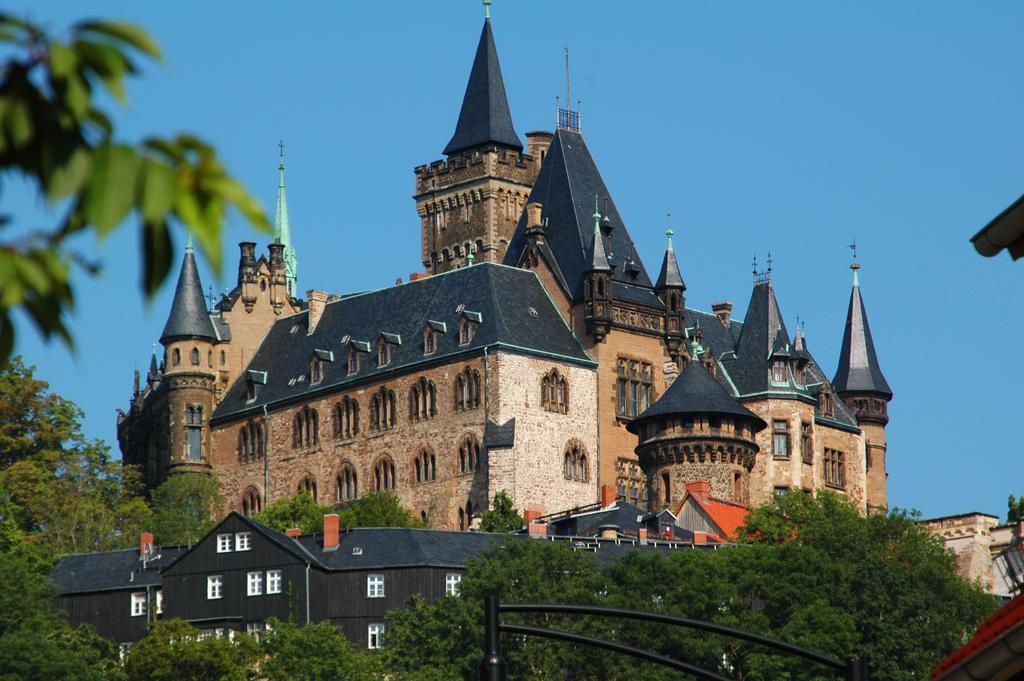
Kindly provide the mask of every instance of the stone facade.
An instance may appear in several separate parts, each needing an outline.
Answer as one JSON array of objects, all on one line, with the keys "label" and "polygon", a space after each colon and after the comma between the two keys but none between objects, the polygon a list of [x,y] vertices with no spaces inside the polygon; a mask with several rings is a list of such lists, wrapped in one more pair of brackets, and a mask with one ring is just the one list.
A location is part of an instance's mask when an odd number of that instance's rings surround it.
[{"label": "stone facade", "polygon": [[[1016,585],[1010,573],[1014,568],[1006,558],[1007,551],[1020,551],[1015,546],[1020,540],[1022,534],[1020,525],[1000,525],[998,517],[980,513],[968,513],[931,519],[922,521],[928,531],[940,538],[956,558],[957,573],[966,579],[976,582],[989,593],[1008,598],[1016,593]],[[1015,563],[1019,565],[1019,559]]]}]

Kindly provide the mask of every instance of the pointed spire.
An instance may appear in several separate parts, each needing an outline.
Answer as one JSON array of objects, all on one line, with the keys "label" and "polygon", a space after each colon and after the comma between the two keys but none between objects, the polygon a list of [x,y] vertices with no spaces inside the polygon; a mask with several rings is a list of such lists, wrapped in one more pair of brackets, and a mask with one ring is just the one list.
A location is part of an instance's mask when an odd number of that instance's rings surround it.
[{"label": "pointed spire", "polygon": [[178,338],[197,338],[215,341],[216,337],[207,309],[191,244],[187,243],[185,252],[169,316],[159,340],[164,344]]},{"label": "pointed spire", "polygon": [[875,393],[890,399],[893,394],[881,370],[871,334],[858,280],[859,265],[855,259],[851,267],[854,273],[854,278],[838,366],[832,385],[837,392],[862,392]]},{"label": "pointed spire", "polygon": [[672,239],[674,232],[671,226],[671,213],[667,213],[668,225],[665,233],[667,238],[667,245],[661,269],[656,285],[656,289],[662,289],[672,287],[678,287],[685,291],[686,287],[681,275],[674,249]]},{"label": "pointed spire", "polygon": [[151,357],[147,374],[147,381],[151,386],[160,380],[160,374],[156,352],[156,344],[153,343]]},{"label": "pointed spire", "polygon": [[291,236],[285,185],[284,143],[280,141],[279,181],[275,219],[274,239],[276,243],[284,245],[284,256],[286,275],[286,284],[289,295],[295,296],[297,284],[297,258]]},{"label": "pointed spire", "polygon": [[496,144],[521,151],[523,146],[514,129],[489,17],[485,21],[467,85],[455,133],[442,153],[449,156],[481,145]]},{"label": "pointed spire", "polygon": [[606,253],[603,236],[600,228],[601,220],[601,215],[598,208],[599,204],[599,200],[597,195],[595,195],[595,210],[592,216],[594,223],[594,229],[591,253],[591,262],[590,271],[609,271],[611,270]]}]

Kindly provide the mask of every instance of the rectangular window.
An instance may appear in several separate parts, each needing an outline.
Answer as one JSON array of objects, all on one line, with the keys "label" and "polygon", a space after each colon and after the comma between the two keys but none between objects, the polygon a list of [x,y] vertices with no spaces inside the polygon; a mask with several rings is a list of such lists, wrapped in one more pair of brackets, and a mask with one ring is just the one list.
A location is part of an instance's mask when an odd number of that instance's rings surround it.
[{"label": "rectangular window", "polygon": [[646,410],[654,399],[652,387],[653,371],[651,364],[628,359],[620,358],[618,362],[618,375],[616,391],[617,397],[617,408],[619,417],[634,418]]},{"label": "rectangular window", "polygon": [[773,456],[777,458],[788,458],[790,450],[789,445],[788,422],[784,420],[773,420]]},{"label": "rectangular window", "polygon": [[772,365],[772,381],[775,383],[787,383],[787,374],[786,363],[783,361],[775,361]]},{"label": "rectangular window", "polygon": [[222,586],[223,584],[222,575],[211,575],[207,577],[207,598],[211,600],[222,598]]},{"label": "rectangular window", "polygon": [[191,461],[202,461],[202,407],[190,405],[186,410],[186,458]]},{"label": "rectangular window", "polygon": [[367,598],[383,598],[385,594],[384,591],[384,575],[378,574],[372,574],[367,576]]},{"label": "rectangular window", "polygon": [[845,489],[845,456],[843,452],[825,448],[824,453],[823,460],[824,476],[826,485],[841,489]]},{"label": "rectangular window", "polygon": [[282,575],[281,570],[268,570],[266,576],[266,594],[276,594],[281,593],[282,579]]},{"label": "rectangular window", "polygon": [[247,551],[251,549],[251,532],[240,532],[235,534],[235,551]]},{"label": "rectangular window", "polygon": [[252,571],[247,573],[247,596],[255,596],[262,595],[263,591],[263,573],[260,571]]},{"label": "rectangular window", "polygon": [[155,593],[155,610],[156,614],[163,614],[162,601],[162,590],[158,589]]},{"label": "rectangular window", "polygon": [[788,493],[790,488],[787,486],[774,486],[773,491],[774,495],[779,496],[784,496]]},{"label": "rectangular window", "polygon": [[259,641],[266,630],[265,624],[262,622],[251,622],[246,624],[246,633],[258,641]]},{"label": "rectangular window", "polygon": [[802,422],[801,439],[801,450],[803,463],[808,464],[813,464],[813,444],[811,426],[810,422]]},{"label": "rectangular window", "polygon": [[381,623],[377,623],[368,625],[368,649],[379,649],[383,647],[383,639],[385,632],[385,624]]},{"label": "rectangular window", "polygon": [[131,616],[134,617],[146,615],[146,592],[133,592],[131,595]]},{"label": "rectangular window", "polygon": [[446,575],[445,586],[445,590],[446,596],[457,596],[459,592],[462,575],[458,573],[449,573]]},{"label": "rectangular window", "polygon": [[217,553],[226,553],[232,551],[232,534],[217,534]]}]

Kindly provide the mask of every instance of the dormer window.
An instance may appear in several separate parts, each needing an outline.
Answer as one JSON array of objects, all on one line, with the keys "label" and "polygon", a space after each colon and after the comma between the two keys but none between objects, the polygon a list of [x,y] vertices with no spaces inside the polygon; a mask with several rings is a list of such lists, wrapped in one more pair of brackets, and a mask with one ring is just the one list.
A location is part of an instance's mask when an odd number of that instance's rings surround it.
[{"label": "dormer window", "polygon": [[258,385],[265,385],[267,382],[267,372],[263,371],[248,370],[246,373],[246,391],[245,396],[246,402],[251,402],[255,401],[257,397]]},{"label": "dormer window", "polygon": [[436,333],[429,325],[424,329],[423,338],[423,354],[428,355],[433,354],[436,350],[437,338]]},{"label": "dormer window", "polygon": [[379,341],[377,351],[378,349],[377,362],[379,367],[387,366],[391,361],[391,353],[390,344],[383,339]]},{"label": "dormer window", "polygon": [[347,372],[350,376],[359,372],[359,352],[353,346],[349,350],[347,362]]},{"label": "dormer window", "polygon": [[318,356],[314,355],[310,361],[310,384],[313,385],[320,383],[323,378],[323,372],[322,361]]},{"label": "dormer window", "polygon": [[251,380],[246,380],[246,391],[245,398],[246,402],[251,402],[255,401],[257,394],[256,383]]},{"label": "dormer window", "polygon": [[772,383],[786,383],[788,380],[787,368],[785,360],[776,360],[772,362],[771,375]]}]

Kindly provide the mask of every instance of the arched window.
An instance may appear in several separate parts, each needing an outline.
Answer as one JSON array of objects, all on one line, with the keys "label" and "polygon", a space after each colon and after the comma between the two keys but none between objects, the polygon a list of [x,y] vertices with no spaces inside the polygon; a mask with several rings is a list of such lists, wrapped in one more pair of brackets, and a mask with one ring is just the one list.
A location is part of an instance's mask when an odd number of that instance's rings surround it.
[{"label": "arched window", "polygon": [[389,456],[383,455],[374,466],[374,482],[376,491],[394,490],[396,487],[396,469],[393,461]]},{"label": "arched window", "polygon": [[459,451],[459,469],[460,473],[469,473],[480,469],[480,450],[479,443],[475,435],[469,434],[464,435],[460,442]]},{"label": "arched window", "polygon": [[346,461],[342,465],[337,476],[338,500],[343,501],[351,500],[358,497],[358,479],[356,469],[351,463]]},{"label": "arched window", "polygon": [[350,375],[358,373],[359,369],[359,351],[354,347],[350,347],[348,352],[347,363],[347,373]]},{"label": "arched window", "polygon": [[395,404],[395,393],[386,387],[381,387],[373,396],[371,402],[371,430],[388,430],[395,427],[396,423]]},{"label": "arched window", "polygon": [[456,411],[463,411],[465,408],[465,381],[463,376],[460,374],[456,376],[454,384],[455,402],[455,407]]},{"label": "arched window", "polygon": [[466,518],[467,526],[471,527],[472,520],[473,514],[473,506],[472,501],[467,501],[465,514]]},{"label": "arched window", "polygon": [[568,407],[568,385],[566,379],[559,373],[557,369],[553,369],[542,377],[542,385],[541,404],[545,410],[560,413],[567,413]]},{"label": "arched window", "polygon": [[305,405],[293,418],[293,448],[306,448],[315,446],[319,444],[319,432],[318,411]]},{"label": "arched window", "polygon": [[662,474],[663,501],[665,505],[670,504],[671,500],[671,489],[670,476],[667,472]]},{"label": "arched window", "polygon": [[391,344],[382,338],[378,341],[377,354],[377,360],[379,368],[389,365],[391,361]]},{"label": "arched window", "polygon": [[299,482],[297,486],[297,493],[307,493],[312,497],[315,502],[318,498],[317,489],[317,484],[315,478],[310,474],[306,474]]},{"label": "arched window", "polygon": [[200,354],[198,348],[192,348],[190,355],[190,361],[193,366],[198,366],[200,363]]},{"label": "arched window", "polygon": [[208,367],[211,368],[213,367],[213,354],[212,349],[208,351]]},{"label": "arched window", "polygon": [[244,491],[242,502],[242,513],[246,516],[251,516],[256,513],[259,513],[262,509],[261,497],[259,492],[255,487],[251,486]]},{"label": "arched window", "polygon": [[416,454],[414,467],[415,471],[415,478],[417,483],[428,482],[436,480],[436,458],[434,453],[427,447],[421,447]]},{"label": "arched window", "polygon": [[409,394],[409,413],[412,420],[428,419],[436,415],[436,389],[433,382],[421,377],[412,387]]},{"label": "arched window", "polygon": [[226,353],[223,349],[220,352],[220,365],[223,366],[226,364]]},{"label": "arched window", "polygon": [[242,426],[239,432],[239,448],[238,452],[240,462],[245,463],[249,463],[262,459],[264,453],[263,430],[261,424],[251,420]]},{"label": "arched window", "polygon": [[466,519],[464,510],[460,507],[458,511],[459,519],[459,530],[466,530],[465,523]]},{"label": "arched window", "polygon": [[[569,441],[566,446],[563,461],[563,476],[567,479],[586,483],[589,479],[589,471],[587,463],[587,457],[585,449],[582,443],[575,439]],[[620,495],[624,497],[624,489]]]},{"label": "arched window", "polygon": [[318,356],[314,355],[310,361],[310,384],[314,385],[320,383],[323,378],[323,374],[322,361]]},{"label": "arched window", "polygon": [[464,317],[460,319],[459,326],[459,345],[461,346],[468,345],[472,340],[474,333],[473,323]]},{"label": "arched window", "polygon": [[186,406],[186,448],[185,457],[190,461],[202,461],[202,439],[203,417],[203,406],[193,405]]},{"label": "arched window", "polygon": [[423,354],[428,355],[432,354],[436,351],[437,345],[437,333],[435,329],[428,324],[424,329],[423,334]]},{"label": "arched window", "polygon": [[454,383],[455,395],[455,407],[457,411],[473,409],[479,407],[480,397],[480,375],[479,371],[466,366],[461,373],[457,375]]},{"label": "arched window", "polygon": [[172,356],[172,365],[176,366],[180,365],[181,359],[181,352],[179,348],[174,348],[171,354]]},{"label": "arched window", "polygon": [[334,433],[336,438],[347,439],[354,437],[359,434],[359,405],[357,400],[349,396],[345,396],[336,404],[334,412],[335,417],[334,422],[335,431]]}]

